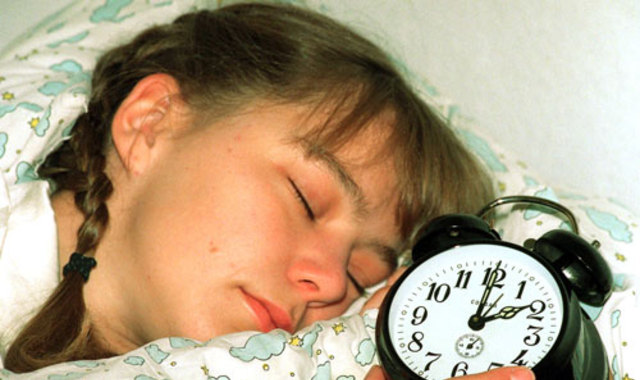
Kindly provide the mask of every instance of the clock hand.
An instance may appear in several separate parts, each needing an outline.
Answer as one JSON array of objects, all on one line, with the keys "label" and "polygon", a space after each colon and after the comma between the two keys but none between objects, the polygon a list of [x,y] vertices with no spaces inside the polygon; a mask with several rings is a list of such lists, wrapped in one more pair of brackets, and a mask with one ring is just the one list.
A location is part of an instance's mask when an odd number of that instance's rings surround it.
[{"label": "clock hand", "polygon": [[521,311],[525,309],[530,308],[530,303],[529,305],[519,306],[506,306],[502,308],[499,312],[483,318],[484,323],[485,322],[497,319],[510,319],[514,317]]},{"label": "clock hand", "polygon": [[475,316],[480,317],[488,299],[488,298],[497,278],[497,270],[501,264],[501,261],[499,261],[496,266],[496,268],[491,272],[484,291],[477,309]]},{"label": "clock hand", "polygon": [[482,311],[485,306],[492,289],[494,287],[497,277],[498,269],[501,265],[501,261],[499,261],[496,266],[496,267],[490,274],[486,285],[475,314],[471,316],[468,322],[469,327],[476,331],[482,329],[484,326],[484,321],[482,317]]},{"label": "clock hand", "polygon": [[501,293],[499,297],[493,302],[491,303],[489,308],[486,310],[484,312],[481,316],[482,319],[497,305],[500,300],[504,295],[504,293]]},{"label": "clock hand", "polygon": [[472,349],[475,344],[476,343],[482,338],[478,337],[474,340],[474,341],[467,344],[466,349]]}]

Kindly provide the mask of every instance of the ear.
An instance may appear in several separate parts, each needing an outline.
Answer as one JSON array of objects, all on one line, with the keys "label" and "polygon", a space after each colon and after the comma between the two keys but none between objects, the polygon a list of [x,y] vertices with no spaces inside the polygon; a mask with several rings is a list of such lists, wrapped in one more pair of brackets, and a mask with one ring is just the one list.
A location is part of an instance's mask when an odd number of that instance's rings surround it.
[{"label": "ear", "polygon": [[172,115],[176,113],[179,106],[180,90],[177,81],[168,74],[153,74],[139,81],[130,93],[120,105],[114,116],[111,128],[113,143],[121,162],[128,172],[135,175],[142,173],[148,166],[152,158],[157,138],[170,127]]}]

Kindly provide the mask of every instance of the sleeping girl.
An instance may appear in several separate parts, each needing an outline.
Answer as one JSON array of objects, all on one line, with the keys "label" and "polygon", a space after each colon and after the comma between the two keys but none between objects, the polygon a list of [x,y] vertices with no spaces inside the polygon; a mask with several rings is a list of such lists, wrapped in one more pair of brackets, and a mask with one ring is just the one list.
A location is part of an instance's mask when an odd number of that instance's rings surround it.
[{"label": "sleeping girl", "polygon": [[[245,4],[183,15],[169,25],[155,26],[102,56],[93,72],[92,91],[87,111],[78,118],[69,140],[48,156],[38,173],[52,184],[50,207],[55,216],[60,282],[52,295],[42,298],[42,305],[33,318],[16,317],[21,326],[5,349],[4,367],[15,372],[30,372],[56,363],[118,356],[162,337],[179,336],[201,341],[245,330],[268,332],[277,328],[292,333],[315,322],[340,316],[367,288],[397,274],[398,255],[410,248],[424,224],[439,215],[452,212],[474,212],[494,197],[488,176],[445,125],[411,89],[381,49],[336,22],[318,14],[288,6]],[[532,379],[528,369],[507,368],[467,378],[472,379]],[[381,288],[362,309],[378,307],[388,287]],[[368,379],[384,379],[381,368],[373,368]],[[31,186],[48,186],[38,180]]]}]

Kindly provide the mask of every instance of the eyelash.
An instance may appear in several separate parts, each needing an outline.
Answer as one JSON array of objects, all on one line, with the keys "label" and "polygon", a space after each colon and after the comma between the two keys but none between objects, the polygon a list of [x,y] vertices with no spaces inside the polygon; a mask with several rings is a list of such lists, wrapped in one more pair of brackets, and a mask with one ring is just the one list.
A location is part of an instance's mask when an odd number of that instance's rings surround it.
[{"label": "eyelash", "polygon": [[347,276],[352,283],[356,289],[359,295],[360,295],[364,294],[365,290],[365,288],[359,284],[351,274],[352,273],[347,272]]},{"label": "eyelash", "polygon": [[300,203],[301,203],[305,210],[309,219],[313,221],[315,220],[315,215],[313,211],[308,202],[302,193],[293,180],[289,179],[288,179],[296,195],[296,197]]}]

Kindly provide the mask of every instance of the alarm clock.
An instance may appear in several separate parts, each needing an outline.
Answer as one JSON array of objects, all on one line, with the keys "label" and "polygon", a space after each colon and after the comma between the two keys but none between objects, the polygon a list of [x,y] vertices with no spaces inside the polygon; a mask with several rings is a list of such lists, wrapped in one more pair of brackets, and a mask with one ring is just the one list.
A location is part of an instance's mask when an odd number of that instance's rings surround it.
[{"label": "alarm clock", "polygon": [[[595,248],[577,235],[577,225],[571,213],[561,205],[541,198],[519,196],[501,198],[493,202],[476,215],[454,214],[436,218],[429,224],[412,250],[413,263],[392,286],[381,306],[377,321],[376,338],[381,364],[392,379],[421,379],[436,380],[483,372],[502,366],[526,366],[532,368],[538,379],[606,380],[609,374],[606,352],[594,324],[580,306],[580,302],[601,307],[612,292],[612,275],[610,269]],[[526,202],[554,208],[567,216],[575,231],[553,230],[526,244],[527,248],[501,240],[499,235],[480,217],[498,204]]]}]

